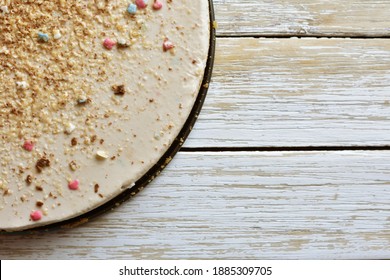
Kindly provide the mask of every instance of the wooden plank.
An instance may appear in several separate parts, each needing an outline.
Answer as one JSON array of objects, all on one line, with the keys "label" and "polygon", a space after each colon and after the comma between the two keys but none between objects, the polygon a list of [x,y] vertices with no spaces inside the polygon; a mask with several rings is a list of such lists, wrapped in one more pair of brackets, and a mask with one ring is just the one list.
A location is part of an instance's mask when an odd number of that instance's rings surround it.
[{"label": "wooden plank", "polygon": [[368,0],[336,0],[332,1],[326,0],[243,0],[239,1],[231,0],[214,0],[217,21],[219,26],[218,35],[223,36],[306,36],[381,37],[390,35],[390,2],[385,0],[372,1]]},{"label": "wooden plank", "polygon": [[214,75],[204,108],[186,146],[187,147],[229,147],[268,146],[272,147],[291,146],[325,146],[390,145],[390,45],[387,39],[286,39],[220,38],[217,43],[217,48]]},{"label": "wooden plank", "polygon": [[113,259],[226,259],[243,259],[254,258],[268,259],[311,258],[316,259],[365,258],[390,258],[390,152],[371,152],[282,152],[248,153],[244,152],[230,153],[179,153],[163,174],[132,200],[110,213],[79,228],[44,234],[12,236],[0,236],[0,259]]}]

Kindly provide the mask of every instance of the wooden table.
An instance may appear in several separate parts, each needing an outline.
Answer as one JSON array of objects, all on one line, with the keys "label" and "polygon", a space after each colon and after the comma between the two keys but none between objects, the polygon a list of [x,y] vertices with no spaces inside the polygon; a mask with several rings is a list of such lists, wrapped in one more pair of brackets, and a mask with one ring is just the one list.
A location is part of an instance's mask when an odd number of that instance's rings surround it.
[{"label": "wooden table", "polygon": [[141,193],[116,210],[78,228],[30,236],[0,236],[0,259],[221,259],[234,258],[267,259],[324,258],[329,259],[352,258],[390,258],[390,142],[390,1],[350,0],[214,0],[218,27],[217,50],[213,80],[202,114],[185,146],[165,171]]}]

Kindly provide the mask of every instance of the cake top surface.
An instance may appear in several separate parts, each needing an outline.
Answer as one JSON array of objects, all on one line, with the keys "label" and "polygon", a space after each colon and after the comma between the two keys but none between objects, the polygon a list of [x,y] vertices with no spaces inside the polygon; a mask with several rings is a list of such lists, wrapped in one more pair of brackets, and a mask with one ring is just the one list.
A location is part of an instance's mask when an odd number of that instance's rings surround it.
[{"label": "cake top surface", "polygon": [[33,0],[0,0],[0,135],[0,230],[19,230],[48,224],[78,216],[108,201],[136,182],[155,164],[177,136],[192,109],[203,77],[209,45],[209,20],[208,1],[172,0],[147,1],[99,0],[92,1],[60,0],[47,1]]}]

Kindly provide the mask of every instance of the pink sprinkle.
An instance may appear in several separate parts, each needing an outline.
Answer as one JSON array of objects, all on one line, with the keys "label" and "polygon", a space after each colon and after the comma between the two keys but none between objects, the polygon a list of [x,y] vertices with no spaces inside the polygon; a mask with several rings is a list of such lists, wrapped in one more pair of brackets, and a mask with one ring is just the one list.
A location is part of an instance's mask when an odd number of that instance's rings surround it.
[{"label": "pink sprinkle", "polygon": [[145,9],[147,6],[147,4],[145,0],[136,0],[135,3],[139,9]]},{"label": "pink sprinkle", "polygon": [[34,221],[38,221],[41,220],[42,216],[42,212],[38,210],[35,211],[34,211],[30,214],[30,218]]},{"label": "pink sprinkle", "polygon": [[74,190],[78,190],[79,186],[79,181],[77,180],[73,180],[75,181],[71,181],[68,185],[69,189]]},{"label": "pink sprinkle", "polygon": [[111,50],[116,44],[117,43],[113,40],[109,38],[106,38],[103,43],[103,45],[106,49]]},{"label": "pink sprinkle", "polygon": [[32,151],[34,147],[34,143],[32,141],[26,140],[23,145],[23,148],[27,151]]},{"label": "pink sprinkle", "polygon": [[174,48],[174,44],[167,39],[165,39],[163,45],[163,49],[165,52],[169,50]]},{"label": "pink sprinkle", "polygon": [[156,10],[160,10],[161,9],[163,5],[159,0],[155,0],[153,5],[153,9]]}]

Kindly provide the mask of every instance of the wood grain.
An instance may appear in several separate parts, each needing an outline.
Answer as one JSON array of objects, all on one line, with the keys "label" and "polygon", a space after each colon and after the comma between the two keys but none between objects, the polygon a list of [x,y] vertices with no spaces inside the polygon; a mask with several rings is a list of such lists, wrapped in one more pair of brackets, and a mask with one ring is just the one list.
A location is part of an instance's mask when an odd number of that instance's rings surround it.
[{"label": "wood grain", "polygon": [[217,51],[213,78],[206,102],[195,128],[186,144],[186,147],[251,147],[316,146],[345,146],[368,145],[377,146],[390,144],[390,45],[387,39],[287,39],[219,38],[217,42]]},{"label": "wood grain", "polygon": [[218,32],[219,36],[309,36],[352,37],[386,37],[390,36],[390,2],[386,0],[379,0],[375,1],[367,0],[350,0],[346,1],[338,0],[331,1],[327,0],[243,0],[239,1],[233,0],[214,0],[214,4],[216,12],[216,19],[219,25]]},{"label": "wood grain", "polygon": [[0,259],[7,259],[113,259],[241,259],[338,258],[388,258],[390,254],[390,152],[275,152],[253,153],[240,152],[234,153],[179,153],[162,175],[132,200],[114,211],[78,228],[43,234],[14,236],[0,235]]}]

